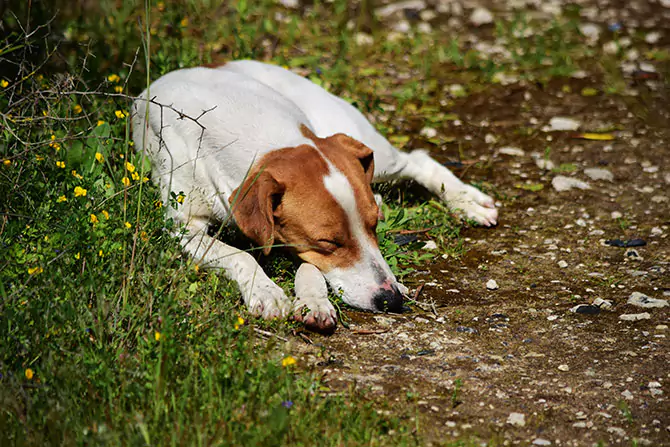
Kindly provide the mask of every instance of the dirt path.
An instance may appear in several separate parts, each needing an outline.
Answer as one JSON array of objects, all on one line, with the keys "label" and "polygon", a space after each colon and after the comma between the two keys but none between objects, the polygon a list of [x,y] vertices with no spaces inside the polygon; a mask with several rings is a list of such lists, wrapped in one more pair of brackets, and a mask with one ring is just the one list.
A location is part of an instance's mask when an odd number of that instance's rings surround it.
[{"label": "dirt path", "polygon": [[[466,181],[487,181],[494,185],[501,205],[500,226],[491,230],[472,228],[463,233],[468,253],[460,259],[439,257],[406,280],[411,289],[424,285],[419,301],[435,306],[401,315],[377,315],[347,311],[353,323],[330,338],[313,338],[322,347],[304,346],[305,356],[336,390],[353,384],[391,402],[418,407],[420,432],[437,445],[455,439],[470,439],[498,444],[571,445],[670,445],[669,363],[670,275],[670,123],[667,85],[654,76],[651,83],[630,76],[625,78],[635,95],[585,95],[583,89],[603,84],[602,74],[595,71],[582,78],[555,80],[543,86],[526,82],[491,87],[460,101],[453,111],[462,119],[460,125],[448,121],[438,132],[458,137],[468,158],[482,162],[463,174]],[[556,116],[575,118],[581,125],[579,131],[548,131],[545,126]],[[665,302],[665,307],[643,308],[626,303],[635,291]],[[562,176],[587,182],[590,188],[558,192],[551,183]],[[580,131],[611,129],[613,141],[597,141],[574,138]],[[610,239],[642,239],[647,245],[627,249],[604,244]],[[454,159],[454,151],[435,151],[437,159]],[[549,160],[556,170],[540,169]],[[647,18],[655,11],[644,9]]]}]

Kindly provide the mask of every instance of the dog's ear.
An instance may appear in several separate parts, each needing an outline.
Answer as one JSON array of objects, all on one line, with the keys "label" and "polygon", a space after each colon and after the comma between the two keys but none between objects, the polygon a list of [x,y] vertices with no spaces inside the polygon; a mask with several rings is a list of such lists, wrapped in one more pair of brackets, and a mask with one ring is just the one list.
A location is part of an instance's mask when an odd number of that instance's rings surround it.
[{"label": "dog's ear", "polygon": [[274,242],[274,211],[280,203],[285,188],[267,171],[261,171],[258,173],[249,175],[242,185],[235,190],[229,199],[233,215],[238,226],[245,235],[262,247],[264,255],[268,255]]},{"label": "dog's ear", "polygon": [[351,153],[357,158],[359,159],[365,173],[366,178],[371,184],[374,176],[374,152],[369,147],[355,139],[352,138],[347,135],[339,133],[327,138]]}]

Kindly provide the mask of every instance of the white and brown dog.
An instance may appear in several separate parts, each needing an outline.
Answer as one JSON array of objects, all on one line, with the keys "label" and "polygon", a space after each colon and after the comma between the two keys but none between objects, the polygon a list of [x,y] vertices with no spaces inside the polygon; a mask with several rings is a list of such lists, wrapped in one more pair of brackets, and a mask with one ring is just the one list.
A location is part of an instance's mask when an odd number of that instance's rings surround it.
[{"label": "white and brown dog", "polygon": [[146,150],[151,160],[153,180],[159,184],[166,204],[173,193],[184,193],[184,203],[166,212],[184,231],[181,237],[183,249],[204,267],[223,269],[228,277],[237,282],[250,312],[268,318],[287,316],[292,310],[309,326],[326,331],[336,326],[335,310],[323,292],[299,295],[295,303],[264,273],[253,256],[207,235],[210,224],[229,221],[231,214],[242,232],[269,252],[274,243],[290,247],[305,263],[315,266],[348,305],[372,311],[401,311],[405,288],[399,284],[379,251],[375,231],[379,211],[369,184],[403,177],[415,180],[470,219],[486,226],[495,225],[498,214],[491,197],[464,183],[423,151],[399,152],[354,107],[306,79],[280,67],[253,61],[235,61],[216,68],[195,68],[172,71],[156,81],[135,101],[133,113],[134,143],[138,151]]}]

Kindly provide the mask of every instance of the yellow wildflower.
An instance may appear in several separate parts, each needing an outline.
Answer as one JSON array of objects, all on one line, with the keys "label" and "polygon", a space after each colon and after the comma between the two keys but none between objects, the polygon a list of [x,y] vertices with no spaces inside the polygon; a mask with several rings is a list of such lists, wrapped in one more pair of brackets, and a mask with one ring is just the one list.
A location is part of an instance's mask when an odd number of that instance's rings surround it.
[{"label": "yellow wildflower", "polygon": [[79,174],[78,174],[76,170],[72,170],[71,173],[74,177],[80,179],[80,180],[83,179],[83,176]]},{"label": "yellow wildflower", "polygon": [[143,181],[144,183],[148,181],[149,180],[148,177],[143,177],[142,179],[142,183]]},{"label": "yellow wildflower", "polygon": [[129,229],[133,226],[128,222],[124,222],[126,223],[124,224],[127,229]]},{"label": "yellow wildflower", "polygon": [[132,163],[128,162],[126,162],[125,165],[126,169],[130,172],[132,173],[134,172],[136,168],[135,167]]},{"label": "yellow wildflower", "polygon": [[130,181],[128,177],[124,177],[122,178],[122,182],[127,188],[130,184]]},{"label": "yellow wildflower", "polygon": [[147,231],[142,231],[140,234],[140,238],[144,241],[146,242],[148,240],[148,236],[146,232]]},{"label": "yellow wildflower", "polygon": [[161,12],[163,12],[165,8],[165,6],[164,2],[161,1],[157,3],[157,9]]},{"label": "yellow wildflower", "polygon": [[105,256],[104,255],[104,253],[102,249],[100,249],[98,255],[101,257]]},{"label": "yellow wildflower", "polygon": [[108,221],[109,218],[109,214],[106,210],[102,210],[101,212]]},{"label": "yellow wildflower", "polygon": [[138,181],[140,177],[138,173],[137,172],[133,172],[131,176],[133,180]]},{"label": "yellow wildflower", "polygon": [[106,123],[105,122],[104,120],[98,120],[97,122],[97,126],[100,126]]},{"label": "yellow wildflower", "polygon": [[57,167],[61,168],[65,168],[65,162],[63,161],[57,161],[56,163]]},{"label": "yellow wildflower", "polygon": [[115,113],[116,117],[119,119],[125,118],[126,117],[126,113],[120,110],[116,110]]},{"label": "yellow wildflower", "polygon": [[35,275],[39,274],[43,272],[43,268],[38,266],[39,267],[36,267],[28,268],[28,274],[31,275]]},{"label": "yellow wildflower", "polygon": [[78,104],[74,106],[73,110],[75,114],[78,114],[82,112],[82,108],[81,105]]},{"label": "yellow wildflower", "polygon": [[96,160],[100,163],[103,163],[104,161],[104,157],[101,153],[97,152],[96,152],[95,156]]},{"label": "yellow wildflower", "polygon": [[61,195],[59,198],[58,196],[57,203],[59,203],[67,201],[67,199],[65,195]]},{"label": "yellow wildflower", "polygon": [[200,269],[198,264],[194,264],[194,270],[197,274],[198,273]]},{"label": "yellow wildflower", "polygon": [[79,186],[74,187],[74,191],[75,197],[86,196],[87,194],[87,190]]},{"label": "yellow wildflower", "polygon": [[158,200],[157,199],[154,203],[155,208],[161,208],[162,206],[162,201]]},{"label": "yellow wildflower", "polygon": [[11,160],[7,159],[5,159],[4,161],[3,159],[3,164],[6,166],[10,166],[11,164]]},{"label": "yellow wildflower", "polygon": [[32,380],[34,373],[32,369],[28,368],[25,371],[25,376],[28,380]]},{"label": "yellow wildflower", "polygon": [[234,329],[237,330],[245,323],[245,321],[242,317],[238,316],[236,323],[234,325]]},{"label": "yellow wildflower", "polygon": [[94,214],[90,214],[90,222],[95,225],[95,223],[96,225],[99,221],[96,215]]},{"label": "yellow wildflower", "polygon": [[110,74],[107,79],[111,82],[118,82],[120,81],[120,77],[116,74]]},{"label": "yellow wildflower", "polygon": [[36,160],[39,161],[43,161],[44,159],[44,157],[38,154],[36,154]]},{"label": "yellow wildflower", "polygon": [[114,87],[115,92],[118,93],[122,93],[123,91],[123,86],[119,85],[118,85]]},{"label": "yellow wildflower", "polygon": [[177,196],[176,200],[179,204],[183,204],[185,197],[185,196],[181,194]]},{"label": "yellow wildflower", "polygon": [[287,367],[295,364],[296,362],[295,358],[291,356],[288,356],[283,359],[282,360],[282,365],[283,367]]},{"label": "yellow wildflower", "polygon": [[189,21],[188,17],[185,17],[181,20],[180,25],[183,27],[187,27],[189,23]]},{"label": "yellow wildflower", "polygon": [[157,331],[156,331],[154,335],[156,341],[160,341],[161,337],[161,333]]},{"label": "yellow wildflower", "polygon": [[0,85],[2,88],[6,88],[9,84],[10,83],[6,80],[4,79],[0,81]]},{"label": "yellow wildflower", "polygon": [[79,260],[81,256],[80,252],[76,253],[74,257],[75,257],[76,260]]}]

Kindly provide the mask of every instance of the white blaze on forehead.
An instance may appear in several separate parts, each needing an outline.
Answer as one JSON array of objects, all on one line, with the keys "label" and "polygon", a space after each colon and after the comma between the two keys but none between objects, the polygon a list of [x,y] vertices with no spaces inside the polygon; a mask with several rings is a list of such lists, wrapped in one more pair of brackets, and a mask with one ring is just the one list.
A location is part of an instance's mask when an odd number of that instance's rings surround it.
[{"label": "white blaze on forehead", "polygon": [[365,233],[361,218],[358,209],[354,192],[352,187],[345,175],[338,170],[329,162],[330,173],[324,177],[324,185],[334,198],[338,204],[342,207],[349,221],[351,231],[355,239],[361,243],[365,240]]}]

